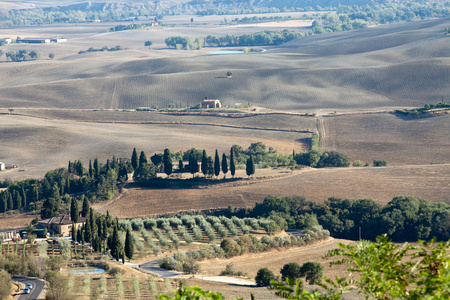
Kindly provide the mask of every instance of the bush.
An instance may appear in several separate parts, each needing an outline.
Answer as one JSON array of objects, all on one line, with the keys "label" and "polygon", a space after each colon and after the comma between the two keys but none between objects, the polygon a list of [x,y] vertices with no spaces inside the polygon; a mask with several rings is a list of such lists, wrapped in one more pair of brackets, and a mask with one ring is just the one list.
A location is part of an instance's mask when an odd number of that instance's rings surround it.
[{"label": "bush", "polygon": [[365,164],[360,160],[357,160],[353,162],[353,167],[361,167]]},{"label": "bush", "polygon": [[124,274],[124,270],[118,267],[114,267],[108,270],[108,275],[113,277],[117,277],[118,273],[119,274],[123,275]]},{"label": "bush", "polygon": [[275,277],[272,271],[271,271],[267,268],[262,268],[260,269],[259,269],[255,278],[255,279],[257,286],[269,286],[271,281],[271,280],[275,280]]},{"label": "bush", "polygon": [[299,264],[295,262],[290,262],[292,263],[285,264],[283,267],[280,271],[282,278],[283,281],[287,279],[285,278],[289,278],[293,280],[300,278],[301,276],[300,270],[301,268]]},{"label": "bush", "polygon": [[323,275],[323,267],[320,263],[314,262],[307,262],[302,265],[300,269],[300,277],[305,277],[305,280],[311,285],[315,284],[316,282],[319,283],[321,282]]},{"label": "bush", "polygon": [[377,167],[382,166],[387,166],[387,161],[385,160],[373,160],[373,166]]}]

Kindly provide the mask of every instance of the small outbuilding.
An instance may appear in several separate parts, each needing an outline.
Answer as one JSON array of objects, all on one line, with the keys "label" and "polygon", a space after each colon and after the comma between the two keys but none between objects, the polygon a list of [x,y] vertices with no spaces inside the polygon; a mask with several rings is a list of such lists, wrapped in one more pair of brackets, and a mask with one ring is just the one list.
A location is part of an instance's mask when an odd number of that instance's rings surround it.
[{"label": "small outbuilding", "polygon": [[202,103],[202,108],[221,108],[222,106],[220,100],[216,99],[204,99]]}]

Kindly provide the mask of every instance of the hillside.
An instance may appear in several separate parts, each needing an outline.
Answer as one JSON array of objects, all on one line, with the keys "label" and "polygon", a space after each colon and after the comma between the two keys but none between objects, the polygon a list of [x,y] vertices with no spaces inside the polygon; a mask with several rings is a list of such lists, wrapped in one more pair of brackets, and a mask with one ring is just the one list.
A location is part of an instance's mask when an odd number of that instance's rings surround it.
[{"label": "hillside", "polygon": [[[170,50],[147,52],[152,54],[159,53],[160,57],[137,59],[137,48],[115,53],[97,53],[69,56],[63,60],[48,62],[9,63],[2,66],[0,90],[2,107],[97,108],[127,109],[145,106],[167,107],[171,104],[184,107],[198,104],[203,98],[219,98],[226,104],[247,103],[272,109],[291,111],[312,111],[373,110],[379,108],[391,108],[421,106],[426,103],[435,103],[450,96],[447,87],[447,75],[450,71],[450,62],[447,47],[447,36],[443,34],[444,28],[450,26],[450,19],[437,19],[425,21],[382,26],[349,32],[311,36],[281,46],[269,48],[267,52],[231,55],[210,55],[207,49],[195,52]],[[141,30],[125,33],[112,33],[95,37],[98,45],[107,40],[120,44],[126,36],[132,45],[137,43],[133,35],[144,38]],[[174,28],[170,33],[164,30],[156,33],[156,39],[178,34]],[[67,45],[76,49],[81,49],[81,40],[69,41]],[[223,78],[227,71],[233,71],[233,79]],[[199,36],[203,31],[196,33],[194,29],[190,35]],[[83,37],[83,44],[90,39]]]}]

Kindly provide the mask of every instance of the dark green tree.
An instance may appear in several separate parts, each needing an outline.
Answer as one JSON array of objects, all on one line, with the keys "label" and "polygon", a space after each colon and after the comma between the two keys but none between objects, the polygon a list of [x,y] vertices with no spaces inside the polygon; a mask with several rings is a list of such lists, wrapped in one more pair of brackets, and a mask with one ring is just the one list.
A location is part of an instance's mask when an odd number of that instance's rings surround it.
[{"label": "dark green tree", "polygon": [[181,158],[178,163],[179,165],[179,172],[182,173],[184,172],[183,161]]},{"label": "dark green tree", "polygon": [[147,163],[148,163],[148,161],[144,151],[141,151],[139,158],[139,167]]},{"label": "dark green tree", "polygon": [[224,176],[225,178],[228,171],[228,167],[227,158],[225,154],[226,153],[223,153],[222,158],[222,171],[224,174]]},{"label": "dark green tree", "polygon": [[260,269],[259,269],[255,278],[255,279],[257,286],[269,286],[271,281],[271,280],[275,280],[275,277],[272,271],[271,271],[267,268],[262,268]]},{"label": "dark green tree", "polygon": [[71,235],[72,239],[73,242],[77,241],[77,232],[76,227],[74,222],[72,221]]},{"label": "dark green tree", "polygon": [[93,169],[91,160],[89,160],[89,175],[92,179],[93,175]]},{"label": "dark green tree", "polygon": [[300,277],[305,277],[305,281],[309,282],[310,286],[316,283],[321,283],[321,282],[323,275],[323,267],[320,263],[314,262],[307,262],[302,265],[300,269]]},{"label": "dark green tree", "polygon": [[235,172],[236,168],[235,170],[235,161],[233,148],[231,148],[230,153],[230,172],[233,178],[234,178]]},{"label": "dark green tree", "polygon": [[144,45],[147,47],[153,46],[152,45],[152,41],[145,41]]},{"label": "dark green tree", "polygon": [[189,167],[189,172],[193,175],[193,179],[194,177],[196,172],[198,172],[198,164],[197,160],[194,155],[190,155],[189,158],[189,164],[188,169]]},{"label": "dark green tree", "polygon": [[250,156],[247,160],[246,167],[246,172],[249,177],[255,173],[255,167],[253,159],[253,157],[251,154]]},{"label": "dark green tree", "polygon": [[135,182],[143,186],[150,186],[156,177],[157,170],[156,166],[152,163],[146,163],[136,169],[133,175],[133,178]]},{"label": "dark green tree", "polygon": [[133,168],[133,170],[137,169],[139,165],[139,161],[137,153],[136,148],[134,148],[133,151],[131,159],[131,164]]},{"label": "dark green tree", "polygon": [[220,160],[217,149],[216,148],[214,163],[214,175],[217,177],[220,173]]},{"label": "dark green tree", "polygon": [[86,218],[88,216],[90,208],[89,201],[87,197],[83,195],[83,203],[81,215]]},{"label": "dark green tree", "polygon": [[208,173],[208,167],[207,162],[208,158],[206,152],[206,150],[203,150],[201,164],[201,170],[204,176],[206,177]]},{"label": "dark green tree", "polygon": [[41,219],[47,219],[53,217],[55,217],[59,215],[59,206],[56,200],[55,199],[50,197],[51,198],[47,198],[42,205],[41,214]]},{"label": "dark green tree", "polygon": [[130,230],[128,229],[127,228],[125,243],[125,254],[127,258],[131,260],[133,256],[134,252],[134,247]]},{"label": "dark green tree", "polygon": [[113,230],[113,233],[110,248],[111,246],[111,254],[118,262],[121,257],[121,254],[123,250],[122,247],[123,249],[121,242],[119,238],[118,229],[118,224],[116,223]]},{"label": "dark green tree", "polygon": [[161,153],[157,153],[155,154],[150,158],[153,164],[157,167],[163,162],[164,155]]},{"label": "dark green tree", "polygon": [[97,158],[95,158],[94,161],[93,165],[94,171],[94,178],[98,179],[98,178],[100,174],[100,168],[99,163]]},{"label": "dark green tree", "polygon": [[172,174],[173,166],[171,155],[169,149],[165,149],[164,152],[163,160],[164,166],[164,172],[169,176]]},{"label": "dark green tree", "polygon": [[71,207],[70,214],[72,222],[77,223],[78,223],[79,212],[78,207],[78,202],[75,197],[72,197],[71,202]]},{"label": "dark green tree", "polygon": [[290,262],[292,263],[285,264],[281,270],[280,272],[282,276],[282,280],[284,281],[287,279],[285,278],[290,278],[291,280],[295,280],[300,278],[301,277],[300,268],[301,268],[299,264],[295,262]]}]

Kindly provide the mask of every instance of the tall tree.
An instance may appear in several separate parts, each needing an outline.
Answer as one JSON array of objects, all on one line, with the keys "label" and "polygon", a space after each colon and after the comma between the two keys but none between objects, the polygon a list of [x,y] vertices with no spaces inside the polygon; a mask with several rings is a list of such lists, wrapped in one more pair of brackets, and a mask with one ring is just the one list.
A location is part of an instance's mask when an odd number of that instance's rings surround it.
[{"label": "tall tree", "polygon": [[71,208],[70,213],[71,219],[74,223],[78,223],[79,215],[78,202],[75,197],[72,197],[71,202]]},{"label": "tall tree", "polygon": [[169,177],[172,173],[173,166],[172,162],[172,159],[170,154],[170,150],[169,149],[165,149],[164,152],[163,160],[164,166],[164,171]]},{"label": "tall tree", "polygon": [[179,163],[179,172],[182,173],[184,172],[183,161],[181,158],[178,163]]},{"label": "tall tree", "polygon": [[138,168],[139,164],[139,161],[137,153],[136,148],[134,148],[133,151],[131,159],[131,164],[134,170]]},{"label": "tall tree", "polygon": [[216,149],[215,153],[214,166],[214,173],[216,177],[220,174],[220,160],[217,149]]},{"label": "tall tree", "polygon": [[207,157],[206,150],[203,150],[201,164],[201,170],[202,172],[205,177],[207,176],[208,169],[207,162]]},{"label": "tall tree", "polygon": [[250,155],[250,158],[247,159],[246,170],[247,175],[250,176],[254,174],[255,172],[255,167],[253,159],[253,157],[254,156]]},{"label": "tall tree", "polygon": [[222,171],[224,174],[224,176],[225,178],[228,171],[228,167],[227,158],[225,154],[226,153],[223,153],[222,158]]},{"label": "tall tree", "polygon": [[93,175],[93,169],[91,160],[89,160],[89,177],[91,177],[92,179]]},{"label": "tall tree", "polygon": [[94,176],[97,180],[100,174],[99,165],[98,158],[95,158],[94,161],[93,165],[94,171]]},{"label": "tall tree", "polygon": [[111,244],[111,255],[118,261],[119,261],[122,250],[123,247],[119,238],[118,229],[118,224],[116,223],[114,227]]},{"label": "tall tree", "polygon": [[130,230],[128,229],[127,228],[125,243],[125,251],[126,257],[131,260],[133,256],[134,251],[134,247],[132,239]]},{"label": "tall tree", "polygon": [[41,213],[41,219],[45,219],[58,216],[59,214],[59,207],[57,203],[54,198],[47,198],[44,202],[42,206]]},{"label": "tall tree", "polygon": [[148,161],[144,151],[141,151],[139,159],[139,167],[140,167],[145,164],[149,162]]},{"label": "tall tree", "polygon": [[72,224],[71,233],[72,240],[74,243],[77,239],[77,234],[76,234],[77,232],[76,227],[74,222],[72,220]]},{"label": "tall tree", "polygon": [[90,207],[88,198],[87,197],[83,195],[83,202],[82,213],[82,217],[86,217],[88,216]]},{"label": "tall tree", "polygon": [[235,172],[235,165],[234,152],[232,147],[230,150],[230,172],[233,178],[234,178]]},{"label": "tall tree", "polygon": [[194,177],[196,172],[198,172],[198,164],[197,160],[194,155],[191,154],[189,157],[189,172],[193,175],[193,179]]}]

